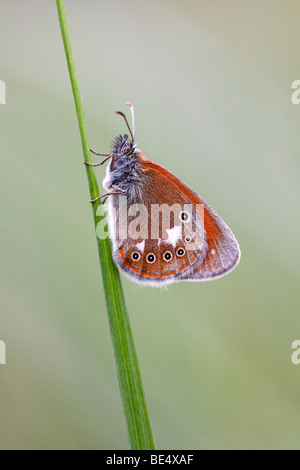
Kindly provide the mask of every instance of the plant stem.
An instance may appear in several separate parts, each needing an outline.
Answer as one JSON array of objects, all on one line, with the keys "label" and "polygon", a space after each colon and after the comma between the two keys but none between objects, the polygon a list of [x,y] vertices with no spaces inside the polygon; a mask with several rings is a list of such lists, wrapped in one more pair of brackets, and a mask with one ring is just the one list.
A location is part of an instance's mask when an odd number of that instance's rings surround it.
[{"label": "plant stem", "polygon": [[[108,238],[101,239],[97,236],[98,249],[107,309],[114,352],[121,396],[127,427],[130,447],[136,450],[155,449],[154,441],[143,389],[140,371],[124,297],[118,269],[112,259],[110,242]],[[82,106],[72,50],[65,9],[64,0],[56,0],[59,19],[66,56],[75,103],[85,162],[91,162]],[[99,196],[99,191],[93,168],[86,165],[91,200]],[[101,213],[101,204],[99,200],[92,204],[95,229],[102,218]]]}]

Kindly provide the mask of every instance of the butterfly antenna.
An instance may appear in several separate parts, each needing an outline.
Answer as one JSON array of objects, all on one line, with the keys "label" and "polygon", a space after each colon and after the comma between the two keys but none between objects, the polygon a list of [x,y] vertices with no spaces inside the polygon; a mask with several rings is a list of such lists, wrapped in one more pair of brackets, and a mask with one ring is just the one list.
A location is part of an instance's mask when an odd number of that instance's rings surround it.
[{"label": "butterfly antenna", "polygon": [[134,136],[131,130],[126,117],[127,116],[123,115],[125,114],[119,111],[116,111],[115,114],[117,114],[121,115],[124,119],[126,123],[128,129],[130,133],[132,140],[133,143],[134,141]]},{"label": "butterfly antenna", "polygon": [[135,122],[134,109],[133,105],[129,102],[126,102],[126,106],[127,104],[130,108],[132,120],[133,137],[133,142],[135,139]]}]

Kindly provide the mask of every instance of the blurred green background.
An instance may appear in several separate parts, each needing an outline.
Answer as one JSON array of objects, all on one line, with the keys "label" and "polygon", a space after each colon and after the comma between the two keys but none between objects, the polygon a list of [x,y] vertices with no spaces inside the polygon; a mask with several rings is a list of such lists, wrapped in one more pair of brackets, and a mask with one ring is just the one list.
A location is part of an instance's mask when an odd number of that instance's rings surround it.
[{"label": "blurred green background", "polygon": [[[180,283],[163,290],[139,287],[122,278],[158,449],[300,448],[300,366],[291,364],[292,342],[300,337],[299,310],[299,164],[300,106],[291,104],[291,82],[300,78],[299,45],[299,1],[200,1],[156,0],[150,1],[65,1],[85,114],[90,147],[106,153],[114,136],[125,132],[124,121],[113,113],[118,109],[129,113],[124,101],[129,100],[135,104],[137,143],[148,157],[167,167],[204,197],[227,222],[239,241],[242,253],[241,263],[231,275],[209,283]],[[103,294],[81,145],[59,26],[55,1],[0,1],[1,78],[7,85],[7,105],[0,105],[1,133],[1,301],[0,338],[7,346],[7,365],[0,365],[0,449],[127,449],[127,442]],[[104,168],[96,169],[99,182],[104,178]]]}]

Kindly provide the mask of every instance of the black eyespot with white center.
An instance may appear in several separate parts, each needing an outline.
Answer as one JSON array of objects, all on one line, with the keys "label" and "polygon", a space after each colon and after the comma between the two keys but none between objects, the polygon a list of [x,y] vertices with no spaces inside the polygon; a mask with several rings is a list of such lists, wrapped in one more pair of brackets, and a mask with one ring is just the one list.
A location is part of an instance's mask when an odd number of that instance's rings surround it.
[{"label": "black eyespot with white center", "polygon": [[190,236],[186,236],[185,238],[185,242],[187,243],[191,242],[191,237]]},{"label": "black eyespot with white center", "polygon": [[168,262],[172,259],[173,256],[171,252],[170,251],[166,251],[163,255],[164,260]]},{"label": "black eyespot with white center", "polygon": [[139,252],[135,251],[131,254],[131,256],[132,260],[137,261],[139,261],[141,258],[141,256]]},{"label": "black eyespot with white center", "polygon": [[147,262],[151,264],[153,264],[155,262],[156,258],[156,257],[153,253],[149,253],[146,258]]},{"label": "black eyespot with white center", "polygon": [[181,213],[180,211],[179,218],[182,222],[189,222],[190,218],[190,214],[186,211],[182,211]]},{"label": "black eyespot with white center", "polygon": [[185,249],[183,248],[178,248],[176,253],[178,257],[181,257],[185,255]]}]

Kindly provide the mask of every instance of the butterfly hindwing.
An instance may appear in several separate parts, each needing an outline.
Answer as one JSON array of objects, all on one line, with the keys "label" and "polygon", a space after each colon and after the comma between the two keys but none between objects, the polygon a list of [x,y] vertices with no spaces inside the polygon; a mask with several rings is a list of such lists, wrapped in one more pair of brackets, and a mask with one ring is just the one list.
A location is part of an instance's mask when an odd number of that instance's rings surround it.
[{"label": "butterfly hindwing", "polygon": [[[231,231],[223,221],[203,199],[166,169],[148,160],[143,158],[142,170],[145,176],[142,195],[136,192],[134,200],[128,200],[128,207],[132,204],[143,204],[149,217],[146,222],[139,220],[140,226],[143,222],[148,228],[141,238],[137,230],[130,234],[131,223],[137,223],[132,216],[128,217],[127,236],[120,240],[116,235],[121,223],[120,211],[117,196],[111,196],[114,209],[114,227],[110,234],[113,238],[114,258],[122,270],[136,281],[153,285],[162,285],[178,280],[196,281],[207,280],[222,276],[233,269],[238,262],[240,254],[237,242]],[[163,209],[169,207],[175,209],[166,215],[169,223],[164,228]],[[191,207],[187,218],[187,207]]]},{"label": "butterfly hindwing", "polygon": [[195,281],[201,281],[214,279],[222,276],[232,271],[239,261],[240,257],[240,251],[239,246],[234,236],[231,231],[221,218],[209,207],[207,203],[198,196],[199,200],[203,201],[204,207],[204,226],[206,238],[206,251],[205,256],[202,261],[196,265],[191,273],[186,273],[182,275],[182,280]]}]

